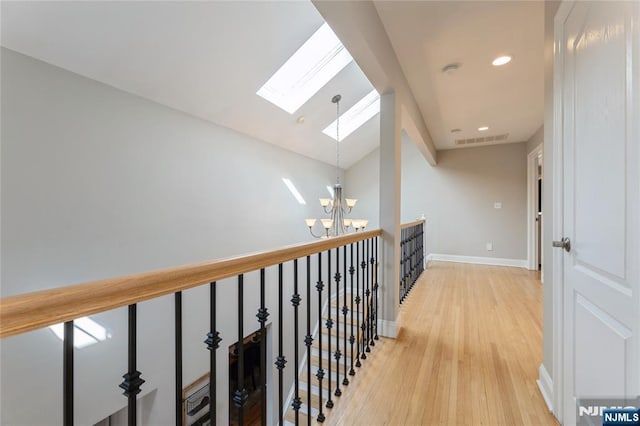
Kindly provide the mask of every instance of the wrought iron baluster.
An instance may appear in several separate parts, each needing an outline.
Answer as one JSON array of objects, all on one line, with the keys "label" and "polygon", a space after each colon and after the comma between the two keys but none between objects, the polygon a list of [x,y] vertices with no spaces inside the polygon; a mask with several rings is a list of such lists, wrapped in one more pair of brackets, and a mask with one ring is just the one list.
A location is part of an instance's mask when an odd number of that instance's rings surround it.
[{"label": "wrought iron baluster", "polygon": [[[336,248],[336,271],[334,277],[336,285],[336,324],[335,322],[336,330],[335,337],[336,345],[336,349],[334,353],[334,357],[336,362],[336,388],[334,394],[336,396],[341,396],[340,383],[339,377],[340,373],[340,364],[341,354],[339,342],[340,320],[340,310],[339,305],[340,299],[339,294],[339,290],[341,278],[340,269],[340,257],[339,248]],[[330,340],[332,337],[330,333]]]},{"label": "wrought iron baluster", "polygon": [[370,296],[371,294],[369,305],[370,312],[369,319],[369,325],[368,329],[369,339],[369,346],[375,346],[374,335],[375,312],[374,308],[375,298],[375,287],[376,283],[375,278],[375,270],[376,268],[374,251],[375,247],[375,241],[372,237],[369,241],[371,246],[370,251],[370,261],[369,259],[370,267]]},{"label": "wrought iron baluster", "polygon": [[354,345],[355,341],[354,330],[354,311],[353,307],[354,301],[354,274],[355,272],[354,261],[353,242],[350,245],[350,266],[349,268],[350,280],[350,330],[351,334],[349,339],[351,352],[350,363],[350,367],[349,376],[355,376],[354,363]]},{"label": "wrought iron baluster", "polygon": [[367,256],[365,257],[366,265],[366,290],[367,306],[365,342],[366,344],[365,350],[368,354],[370,351],[371,329],[371,293],[370,288],[371,284],[370,257],[370,253],[371,239],[367,239],[366,242],[367,252]]},{"label": "wrought iron baluster", "polygon": [[367,258],[367,254],[365,241],[363,239],[362,244],[362,258],[360,266],[361,267],[362,283],[362,296],[363,308],[362,312],[363,316],[361,326],[361,336],[360,343],[362,347],[360,355],[360,359],[363,360],[367,359],[367,354],[366,356],[365,350],[367,338],[366,334],[367,320],[368,315],[367,310],[366,286],[367,278],[366,270],[367,264],[366,260]]},{"label": "wrought iron baluster", "polygon": [[279,263],[278,270],[278,352],[279,354],[275,363],[278,370],[278,398],[279,403],[278,408],[279,422],[280,426],[284,424],[283,419],[284,398],[283,393],[284,392],[283,387],[283,370],[287,362],[283,353],[283,265]]},{"label": "wrought iron baluster", "polygon": [[72,320],[64,323],[63,348],[63,422],[64,426],[73,426],[74,422],[74,321]]},{"label": "wrought iron baluster", "polygon": [[222,340],[217,330],[216,319],[216,281],[210,283],[210,325],[210,330],[204,343],[206,344],[209,351],[210,377],[209,383],[210,409],[210,417],[212,425],[215,425],[217,421],[217,391],[216,387],[217,381],[217,360],[216,355],[219,345]]},{"label": "wrought iron baluster", "polygon": [[379,265],[378,256],[378,247],[379,241],[378,237],[375,237],[375,295],[375,330],[374,339],[379,341],[378,328],[378,287],[379,289],[378,275],[379,271],[378,270]]},{"label": "wrought iron baluster", "polygon": [[[357,269],[355,270],[356,280],[356,296],[355,300],[356,304],[356,359],[355,367],[361,367],[360,356],[361,355],[360,350],[361,333],[360,322],[360,300],[361,302],[360,293],[360,275]],[[359,242],[356,242],[356,268],[360,266],[360,246]]]},{"label": "wrought iron baluster", "polygon": [[[322,368],[323,351],[322,346],[322,331],[320,325],[318,328],[319,366],[316,375],[318,380],[319,396],[319,413],[317,417],[317,421],[322,423],[326,419],[323,413],[322,390],[322,384],[324,376],[324,371]],[[316,288],[318,292],[318,324],[322,324],[322,291],[324,287],[322,280],[322,253],[318,253],[318,280],[316,284]],[[308,415],[311,416],[310,408]]]},{"label": "wrought iron baluster", "polygon": [[244,343],[243,316],[244,298],[243,294],[244,282],[242,274],[238,276],[238,339],[237,346],[238,350],[237,371],[237,388],[234,394],[233,399],[235,405],[238,411],[238,421],[240,426],[244,425],[244,406],[248,397],[247,391],[244,387]]},{"label": "wrought iron baluster", "polygon": [[267,421],[267,397],[266,364],[267,357],[266,348],[266,329],[265,325],[267,320],[270,315],[265,305],[265,270],[263,267],[260,271],[260,307],[256,316],[260,325],[260,377],[261,399],[261,425],[266,425]]},{"label": "wrought iron baluster", "polygon": [[306,321],[307,333],[305,337],[305,345],[307,349],[307,407],[308,411],[307,416],[307,422],[308,426],[311,426],[311,405],[312,407],[311,398],[312,393],[311,382],[311,349],[313,341],[313,338],[311,334],[311,257],[307,255],[307,271],[306,306]]},{"label": "wrought iron baluster", "polygon": [[182,292],[176,292],[174,296],[175,308],[175,356],[175,422],[176,426],[181,426],[182,422],[182,390],[183,384],[182,359],[183,355],[182,346]]},{"label": "wrought iron baluster", "polygon": [[128,372],[123,376],[124,381],[118,386],[124,390],[123,394],[128,398],[128,426],[135,426],[137,419],[137,410],[136,403],[137,395],[141,390],[140,386],[146,381],[141,378],[141,374],[137,369],[136,365],[137,357],[137,304],[128,305]]},{"label": "wrought iron baluster", "polygon": [[347,360],[348,356],[347,345],[347,316],[348,312],[347,303],[347,248],[346,244],[343,248],[343,305],[342,309],[343,319],[343,356],[344,374],[343,385],[348,385],[349,383],[347,372]]},{"label": "wrought iron baluster", "polygon": [[332,279],[331,272],[332,272],[331,265],[331,250],[327,250],[328,264],[327,282],[328,288],[327,298],[328,312],[328,318],[326,322],[327,334],[328,334],[327,351],[328,355],[327,359],[328,369],[328,378],[327,397],[327,401],[325,406],[328,408],[332,408],[334,405],[332,398],[331,388],[332,388],[332,379],[331,375],[332,371],[331,364],[332,366],[331,359],[332,356],[331,351],[331,330],[333,326],[333,322],[331,314],[331,283]]},{"label": "wrought iron baluster", "polygon": [[299,364],[299,355],[298,340],[299,328],[298,309],[301,299],[298,293],[298,259],[294,259],[294,294],[292,295],[291,302],[294,309],[294,376],[294,396],[292,404],[295,414],[295,424],[299,425],[299,410],[301,406],[301,401],[299,393],[299,379],[297,376],[297,367]]}]

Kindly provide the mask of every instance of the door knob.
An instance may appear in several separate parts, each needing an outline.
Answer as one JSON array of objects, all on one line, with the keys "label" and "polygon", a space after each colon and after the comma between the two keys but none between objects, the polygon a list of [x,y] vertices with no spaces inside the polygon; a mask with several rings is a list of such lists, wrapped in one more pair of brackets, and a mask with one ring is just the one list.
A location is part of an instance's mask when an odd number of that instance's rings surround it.
[{"label": "door knob", "polygon": [[552,244],[553,247],[563,248],[566,252],[570,252],[571,248],[571,245],[569,237],[565,237],[561,239],[563,240],[557,241],[553,241]]}]

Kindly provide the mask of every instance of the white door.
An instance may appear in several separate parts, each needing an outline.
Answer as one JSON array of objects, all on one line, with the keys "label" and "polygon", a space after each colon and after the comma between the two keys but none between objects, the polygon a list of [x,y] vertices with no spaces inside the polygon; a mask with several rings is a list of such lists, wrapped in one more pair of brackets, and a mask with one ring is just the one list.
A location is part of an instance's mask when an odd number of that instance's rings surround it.
[{"label": "white door", "polygon": [[563,368],[563,419],[565,426],[585,421],[576,412],[576,399],[581,398],[634,398],[640,394],[640,353],[638,340],[640,336],[640,176],[639,172],[640,154],[640,2],[579,2],[563,4],[556,17],[556,96],[560,96],[561,114],[558,127],[562,150],[563,230],[571,245],[570,252],[554,248],[563,258],[564,363]]}]

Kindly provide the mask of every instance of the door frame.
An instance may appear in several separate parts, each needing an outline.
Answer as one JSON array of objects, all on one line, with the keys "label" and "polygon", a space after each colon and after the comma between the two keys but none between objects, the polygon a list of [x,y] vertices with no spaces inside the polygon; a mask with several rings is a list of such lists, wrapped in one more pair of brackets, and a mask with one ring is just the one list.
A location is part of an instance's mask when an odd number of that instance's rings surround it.
[{"label": "door frame", "polygon": [[[564,208],[563,204],[564,188],[564,163],[563,152],[564,148],[563,131],[564,55],[566,51],[563,41],[564,31],[564,24],[575,3],[575,0],[563,0],[559,6],[554,19],[553,89],[553,125],[552,198],[553,202],[552,215],[552,239],[560,240],[564,234]],[[564,374],[565,370],[564,349],[565,324],[564,319],[564,271],[563,252],[559,250],[551,250],[552,256],[553,310],[553,325],[552,329],[553,337],[553,366],[552,370],[553,392],[553,407],[556,418],[562,423],[564,418]],[[551,247],[551,241],[547,241],[549,248]]]},{"label": "door frame", "polygon": [[[538,156],[543,154],[543,142],[527,154],[527,233],[528,237],[527,254],[527,268],[530,270],[538,270],[538,265],[541,259],[538,258],[537,241],[537,231],[536,222],[538,197],[537,196],[538,188],[537,190],[538,181],[537,183]],[[540,229],[542,229],[542,222]]]}]

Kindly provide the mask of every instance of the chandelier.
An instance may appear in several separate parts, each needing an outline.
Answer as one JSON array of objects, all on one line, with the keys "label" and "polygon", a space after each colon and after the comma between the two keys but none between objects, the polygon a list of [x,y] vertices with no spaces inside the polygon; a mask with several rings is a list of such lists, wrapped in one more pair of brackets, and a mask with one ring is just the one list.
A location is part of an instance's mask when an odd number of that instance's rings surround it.
[{"label": "chandelier", "polygon": [[343,188],[340,182],[339,174],[340,150],[339,130],[340,110],[339,103],[342,96],[338,94],[333,97],[331,101],[336,104],[337,117],[336,122],[336,183],[333,187],[333,198],[319,198],[320,204],[324,211],[330,217],[320,219],[325,234],[316,235],[313,231],[314,226],[318,220],[314,218],[305,220],[311,235],[317,238],[325,238],[342,235],[348,233],[351,228],[355,231],[364,230],[369,220],[345,218],[350,213],[357,203],[357,199],[347,198],[343,200],[342,193]]}]

